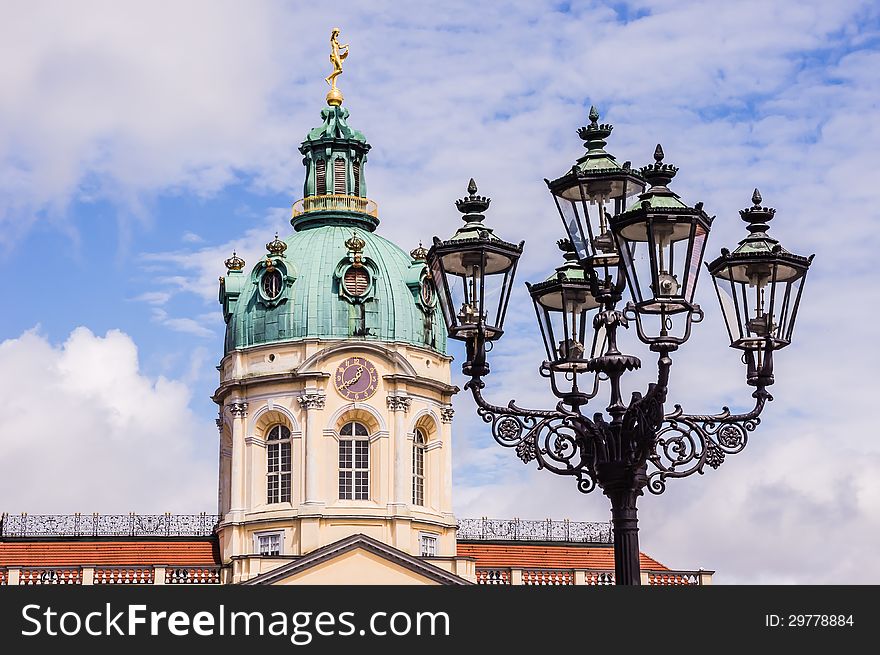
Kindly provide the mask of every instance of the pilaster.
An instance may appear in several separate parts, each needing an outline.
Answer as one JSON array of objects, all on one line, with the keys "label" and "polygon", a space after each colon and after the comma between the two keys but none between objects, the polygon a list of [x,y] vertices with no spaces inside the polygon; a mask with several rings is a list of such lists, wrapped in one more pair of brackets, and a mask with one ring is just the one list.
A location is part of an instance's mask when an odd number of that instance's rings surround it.
[{"label": "pilaster", "polygon": [[393,493],[392,502],[398,506],[408,505],[409,499],[406,492],[407,486],[405,481],[409,478],[407,474],[410,469],[406,436],[405,416],[411,405],[411,398],[401,395],[389,395],[386,399],[387,407],[393,413],[394,419],[393,424],[394,428],[393,442],[394,446],[393,461]]},{"label": "pilaster", "polygon": [[320,437],[323,429],[317,420],[316,412],[323,411],[326,400],[326,394],[315,391],[307,391],[297,398],[305,415],[304,464],[305,490],[304,505],[319,505],[323,504],[320,498]]}]

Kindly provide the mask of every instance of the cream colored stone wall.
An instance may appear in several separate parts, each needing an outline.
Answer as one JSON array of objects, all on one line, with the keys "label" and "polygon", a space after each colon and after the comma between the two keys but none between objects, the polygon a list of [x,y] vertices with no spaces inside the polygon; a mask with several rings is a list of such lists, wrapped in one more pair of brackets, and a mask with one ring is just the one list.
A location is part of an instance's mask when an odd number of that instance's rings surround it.
[{"label": "cream colored stone wall", "polygon": [[402,585],[436,585],[437,583],[403,567],[390,562],[372,553],[361,550],[354,550],[322,563],[281,581],[279,584],[332,585],[383,585],[387,584]]},{"label": "cream colored stone wall", "polygon": [[[437,536],[437,556],[455,558],[455,519],[452,512],[451,399],[457,389],[450,385],[450,359],[432,351],[401,343],[308,340],[300,342],[262,346],[228,354],[220,364],[221,384],[214,396],[220,407],[220,475],[221,551],[224,562],[234,562],[234,581],[243,581],[262,571],[262,565],[244,563],[255,554],[254,533],[277,530],[283,533],[283,555],[299,556],[355,533],[363,533],[412,555],[420,556],[420,534]],[[370,483],[368,500],[340,500],[338,490],[339,429],[349,420],[357,420],[369,428]],[[267,431],[280,422],[291,430],[292,481],[291,502],[268,504],[266,495]],[[352,402],[339,395],[332,380],[339,363],[352,356],[367,358],[376,368],[380,379],[374,396],[362,402]],[[412,445],[417,425],[426,433],[424,505],[412,505]]]}]

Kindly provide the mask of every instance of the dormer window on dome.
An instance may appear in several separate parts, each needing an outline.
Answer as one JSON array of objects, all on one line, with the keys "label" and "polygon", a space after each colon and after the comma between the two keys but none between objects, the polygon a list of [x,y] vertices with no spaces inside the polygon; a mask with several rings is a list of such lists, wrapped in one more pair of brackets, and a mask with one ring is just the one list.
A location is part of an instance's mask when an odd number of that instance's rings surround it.
[{"label": "dormer window on dome", "polygon": [[283,278],[280,272],[276,267],[269,271],[267,267],[267,271],[263,274],[261,285],[263,293],[268,300],[276,300],[282,291]]},{"label": "dormer window on dome", "polygon": [[358,267],[352,266],[345,272],[343,279],[343,284],[346,292],[353,297],[361,297],[365,295],[369,287],[370,281],[369,272],[362,266]]}]

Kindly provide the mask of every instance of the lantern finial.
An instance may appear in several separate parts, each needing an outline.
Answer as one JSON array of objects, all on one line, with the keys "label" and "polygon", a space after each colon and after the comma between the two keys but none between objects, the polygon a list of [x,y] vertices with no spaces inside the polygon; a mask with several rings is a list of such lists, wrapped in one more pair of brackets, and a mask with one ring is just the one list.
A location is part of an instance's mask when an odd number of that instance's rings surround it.
[{"label": "lantern finial", "polygon": [[678,169],[675,165],[661,163],[665,156],[661,143],[657,144],[653,156],[655,163],[644,166],[640,170],[643,177],[654,187],[664,187],[669,184],[676,174]]},{"label": "lantern finial", "polygon": [[455,204],[459,211],[464,214],[463,219],[469,223],[477,222],[483,219],[482,213],[488,209],[492,199],[477,195],[478,188],[473,178],[471,178],[468,185],[467,190],[469,195],[465,198],[457,200]]},{"label": "lantern finial", "polygon": [[656,163],[659,164],[661,163],[665,155],[661,144],[658,143],[656,146],[653,157],[654,157]]},{"label": "lantern finial", "polygon": [[776,244],[776,240],[766,236],[766,232],[769,228],[768,222],[774,217],[776,209],[769,207],[761,207],[763,200],[760,191],[756,188],[753,193],[752,198],[753,206],[739,211],[741,218],[749,224],[747,228],[751,234],[758,235],[766,240],[768,239]]}]

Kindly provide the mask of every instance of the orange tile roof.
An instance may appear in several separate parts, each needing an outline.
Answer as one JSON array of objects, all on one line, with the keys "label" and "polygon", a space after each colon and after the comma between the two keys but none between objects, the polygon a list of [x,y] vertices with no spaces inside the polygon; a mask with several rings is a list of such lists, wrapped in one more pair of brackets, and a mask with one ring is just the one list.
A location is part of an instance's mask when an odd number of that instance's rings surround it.
[{"label": "orange tile roof", "polygon": [[[583,545],[535,545],[520,543],[503,544],[479,542],[458,542],[456,555],[475,558],[477,568],[488,567],[550,569],[595,569],[614,570],[614,555],[612,547],[600,547]],[[670,570],[644,553],[640,553],[640,565],[643,570]]]},{"label": "orange tile roof", "polygon": [[87,541],[73,540],[0,542],[0,566],[65,566],[88,565],[146,565],[211,566],[219,564],[219,556],[215,551],[214,540],[123,541],[101,540]]}]

